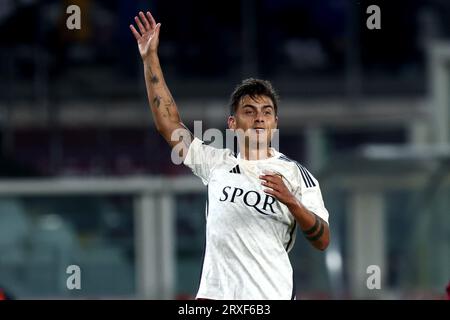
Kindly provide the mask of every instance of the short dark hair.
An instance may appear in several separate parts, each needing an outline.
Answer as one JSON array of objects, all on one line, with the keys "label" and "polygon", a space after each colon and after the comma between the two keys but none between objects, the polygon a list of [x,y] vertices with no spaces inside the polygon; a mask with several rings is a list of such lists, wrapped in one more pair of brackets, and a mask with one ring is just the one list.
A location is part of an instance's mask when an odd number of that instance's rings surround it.
[{"label": "short dark hair", "polygon": [[242,83],[237,86],[231,95],[230,100],[230,115],[234,115],[236,111],[240,101],[244,96],[248,95],[253,99],[257,97],[263,95],[268,97],[273,101],[275,114],[277,114],[279,97],[277,93],[270,82],[265,80],[250,78],[242,81]]}]

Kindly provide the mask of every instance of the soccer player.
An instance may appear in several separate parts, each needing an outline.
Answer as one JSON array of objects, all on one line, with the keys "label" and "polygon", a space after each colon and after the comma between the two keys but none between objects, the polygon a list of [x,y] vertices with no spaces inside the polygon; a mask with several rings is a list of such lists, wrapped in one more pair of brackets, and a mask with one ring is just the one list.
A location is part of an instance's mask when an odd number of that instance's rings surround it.
[{"label": "soccer player", "polygon": [[269,82],[256,79],[247,79],[235,89],[231,97],[228,128],[244,134],[238,134],[239,154],[235,154],[229,149],[220,149],[209,146],[189,133],[189,139],[173,139],[172,134],[177,130],[188,130],[182,122],[175,102],[165,82],[157,54],[161,24],[157,24],[151,14],[140,12],[135,21],[138,29],[130,25],[131,30],[136,39],[143,63],[146,86],[149,102],[157,130],[173,148],[183,142],[186,149],[180,149],[183,162],[207,185],[206,232],[206,247],[197,299],[295,299],[295,290],[292,267],[288,255],[294,243],[297,224],[309,242],[318,250],[325,250],[329,243],[328,212],[324,205],[318,182],[306,168],[271,147],[267,142],[271,140],[278,123],[278,97]]}]

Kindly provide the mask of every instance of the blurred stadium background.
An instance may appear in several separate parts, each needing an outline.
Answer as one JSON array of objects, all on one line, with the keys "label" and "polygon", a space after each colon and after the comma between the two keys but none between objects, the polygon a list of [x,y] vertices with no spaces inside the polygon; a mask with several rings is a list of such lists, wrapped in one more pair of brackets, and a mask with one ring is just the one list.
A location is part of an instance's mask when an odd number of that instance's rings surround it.
[{"label": "blurred stadium background", "polygon": [[[319,178],[325,202],[330,212],[332,242],[325,254],[315,250],[299,235],[291,256],[295,272],[298,299],[443,299],[450,276],[450,18],[450,2],[442,0],[381,1],[366,2],[346,0],[151,1],[123,0],[20,1],[0,0],[0,126],[1,133],[0,182],[0,288],[17,299],[77,298],[192,299],[196,292],[201,269],[205,233],[204,210],[206,189],[185,167],[172,165],[169,148],[155,131],[147,103],[140,58],[128,26],[138,10],[150,10],[161,24],[160,56],[166,79],[178,104],[185,123],[191,126],[194,120],[203,120],[203,128],[225,129],[228,97],[235,85],[248,76],[270,79],[281,94],[280,119],[280,151],[303,163]],[[66,29],[66,7],[72,4],[81,6],[82,28],[78,32]],[[382,30],[366,29],[366,9],[369,4],[380,4]],[[80,265],[82,290],[68,290],[66,268],[73,264]],[[368,265],[379,265],[382,277],[381,290],[367,290]]]}]

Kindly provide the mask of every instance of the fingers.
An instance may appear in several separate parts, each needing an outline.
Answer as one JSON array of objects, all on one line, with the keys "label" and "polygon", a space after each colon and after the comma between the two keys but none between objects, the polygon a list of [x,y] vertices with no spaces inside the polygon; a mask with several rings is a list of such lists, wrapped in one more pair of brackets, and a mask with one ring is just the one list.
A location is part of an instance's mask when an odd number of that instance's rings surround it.
[{"label": "fingers", "polygon": [[273,196],[277,199],[279,198],[279,193],[280,192],[269,189],[264,189],[264,191],[265,193]]},{"label": "fingers", "polygon": [[141,34],[143,34],[147,31],[146,30],[140,20],[136,15],[135,17],[135,21],[138,27]]},{"label": "fingers", "polygon": [[149,11],[147,11],[147,17],[149,22],[150,20],[150,24],[151,28],[156,28],[156,23],[153,17]]},{"label": "fingers", "polygon": [[279,183],[268,181],[264,181],[260,183],[262,184],[261,185],[268,187],[275,191],[280,192],[281,186]]},{"label": "fingers", "polygon": [[145,14],[141,11],[138,15],[134,17],[135,22],[138,27],[139,31],[138,33],[134,27],[131,29],[136,39],[140,38],[142,34],[151,31],[155,29],[159,32],[160,23],[156,24],[156,23],[153,17],[149,11]]},{"label": "fingers", "polygon": [[159,35],[161,23],[158,23],[155,28],[155,31],[158,37],[159,37]]},{"label": "fingers", "polygon": [[130,28],[136,40],[139,40],[141,36],[138,31],[137,31],[133,25],[130,25]]},{"label": "fingers", "polygon": [[267,175],[262,175],[261,174],[260,179],[270,182],[274,183],[278,183],[282,182],[281,176],[280,175],[276,175],[266,174]]},{"label": "fingers", "polygon": [[150,24],[143,12],[139,12],[139,17],[141,21],[142,21],[144,26],[146,30],[146,31],[150,31],[152,29]]},{"label": "fingers", "polygon": [[283,181],[281,175],[277,174],[267,174],[259,176],[262,181],[261,184],[264,186],[268,187],[277,192],[281,192],[285,186]]}]

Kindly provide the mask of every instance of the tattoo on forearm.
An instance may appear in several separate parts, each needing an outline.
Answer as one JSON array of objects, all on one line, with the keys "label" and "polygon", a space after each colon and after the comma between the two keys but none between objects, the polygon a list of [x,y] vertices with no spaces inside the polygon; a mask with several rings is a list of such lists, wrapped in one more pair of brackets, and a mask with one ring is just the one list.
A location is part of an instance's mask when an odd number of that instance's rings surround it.
[{"label": "tattoo on forearm", "polygon": [[169,100],[164,103],[164,104],[166,107],[170,107],[170,106],[174,105],[174,101],[171,97]]},{"label": "tattoo on forearm", "polygon": [[159,109],[161,101],[161,97],[157,95],[153,100],[153,105],[157,107],[155,108],[158,108]]},{"label": "tattoo on forearm", "polygon": [[307,239],[312,242],[317,240],[321,238],[324,232],[324,226],[322,222],[320,222],[320,229],[319,231],[316,235],[312,236],[306,236]]},{"label": "tattoo on forearm", "polygon": [[159,83],[159,78],[155,75],[153,73],[150,67],[149,66],[150,77],[151,75],[150,80],[152,84],[156,84]]},{"label": "tattoo on forearm", "polygon": [[315,216],[315,223],[310,229],[303,231],[304,235],[308,236],[316,232],[319,228],[321,223],[320,219],[317,215],[313,215]]},{"label": "tattoo on forearm", "polygon": [[[325,229],[324,224],[321,218],[316,215],[315,216],[315,222],[314,226],[307,230],[303,231],[304,234],[306,238],[307,239],[312,242],[318,240],[323,236]],[[315,231],[319,230],[317,233]]]},{"label": "tattoo on forearm", "polygon": [[155,75],[154,74],[151,78],[151,83],[155,84],[159,83],[159,80],[157,76]]}]

